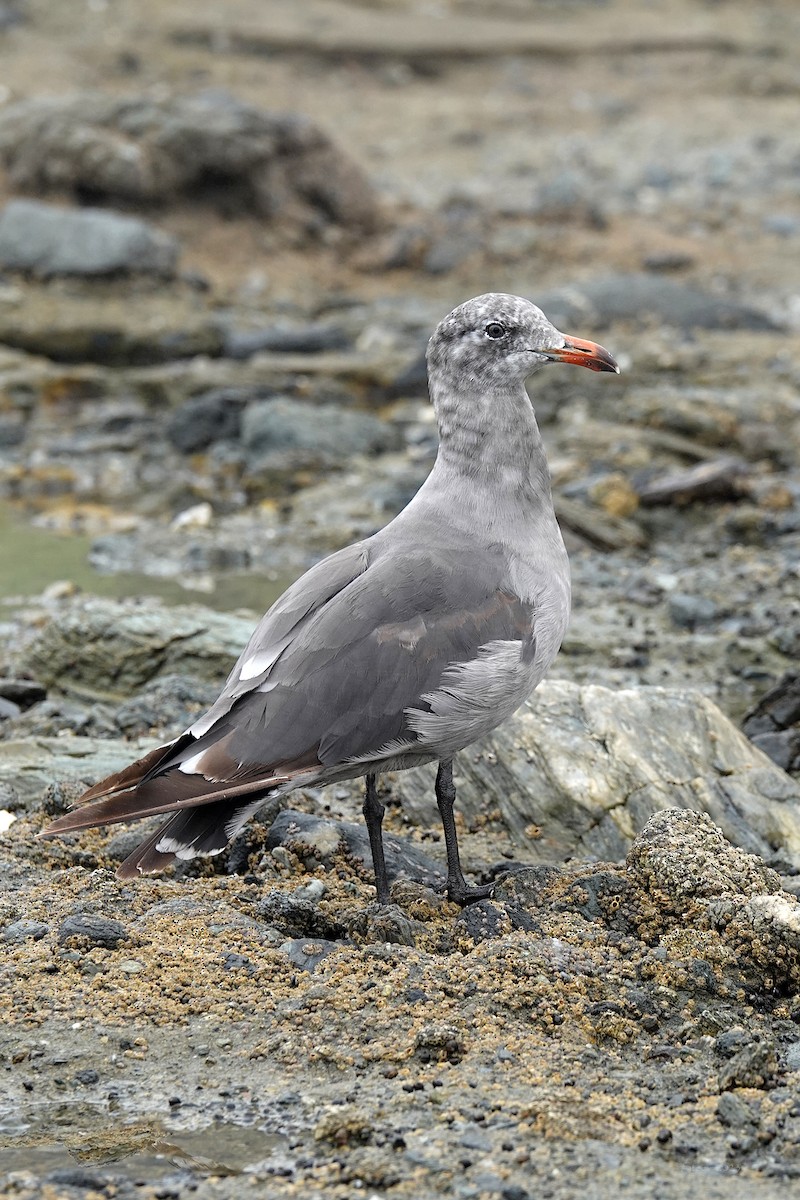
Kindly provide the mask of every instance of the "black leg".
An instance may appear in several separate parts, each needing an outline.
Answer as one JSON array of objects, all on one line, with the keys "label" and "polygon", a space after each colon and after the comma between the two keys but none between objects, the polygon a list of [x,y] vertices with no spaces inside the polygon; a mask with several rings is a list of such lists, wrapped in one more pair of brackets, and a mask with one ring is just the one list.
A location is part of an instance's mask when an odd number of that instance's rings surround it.
[{"label": "black leg", "polygon": [[437,802],[441,817],[445,841],[448,868],[447,889],[448,897],[456,903],[462,906],[490,896],[493,890],[493,884],[480,887],[468,887],[461,868],[454,817],[455,787],[453,780],[452,761],[440,762],[437,774],[435,787]]},{"label": "black leg", "polygon": [[382,841],[382,822],[385,810],[377,795],[375,774],[366,774],[366,792],[362,810],[366,822],[372,855],[378,904],[390,904],[389,884]]}]

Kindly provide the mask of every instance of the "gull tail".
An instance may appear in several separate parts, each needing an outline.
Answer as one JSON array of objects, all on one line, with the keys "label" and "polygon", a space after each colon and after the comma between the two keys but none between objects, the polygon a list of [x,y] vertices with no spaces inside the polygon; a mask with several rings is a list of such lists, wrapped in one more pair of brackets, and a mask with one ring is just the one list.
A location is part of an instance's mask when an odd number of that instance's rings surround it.
[{"label": "gull tail", "polygon": [[133,821],[158,814],[173,813],[169,820],[134,851],[117,869],[118,878],[128,879],[162,870],[176,858],[185,859],[219,853],[273,790],[292,784],[297,775],[308,774],[309,762],[286,764],[283,769],[252,765],[251,770],[225,779],[211,779],[199,772],[180,769],[196,739],[186,733],[174,742],[155,748],[134,763],[87,790],[73,809],[56,819],[39,834],[43,839],[102,825]]}]

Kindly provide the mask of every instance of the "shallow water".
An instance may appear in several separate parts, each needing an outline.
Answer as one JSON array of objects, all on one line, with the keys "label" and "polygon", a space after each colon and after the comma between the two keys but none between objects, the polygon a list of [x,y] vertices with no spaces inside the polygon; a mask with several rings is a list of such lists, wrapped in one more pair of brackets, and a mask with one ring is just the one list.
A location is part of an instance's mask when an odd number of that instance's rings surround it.
[{"label": "shallow water", "polygon": [[37,595],[56,581],[69,581],[81,590],[95,595],[116,598],[146,595],[157,596],[169,604],[202,603],[221,612],[246,607],[258,612],[265,611],[292,581],[292,577],[269,577],[255,573],[235,572],[177,580],[136,573],[104,574],[94,569],[87,559],[93,538],[88,535],[67,535],[32,526],[16,513],[10,505],[0,503],[0,602]]},{"label": "shallow water", "polygon": [[98,1105],[95,1114],[87,1112],[87,1104],[45,1106],[25,1126],[24,1133],[16,1130],[9,1136],[7,1123],[0,1118],[0,1172],[25,1170],[43,1174],[80,1168],[90,1171],[104,1171],[145,1182],[157,1180],[170,1170],[188,1168],[197,1174],[238,1175],[269,1157],[286,1139],[251,1126],[216,1121],[202,1129],[181,1129],[158,1119],[115,1125]]}]

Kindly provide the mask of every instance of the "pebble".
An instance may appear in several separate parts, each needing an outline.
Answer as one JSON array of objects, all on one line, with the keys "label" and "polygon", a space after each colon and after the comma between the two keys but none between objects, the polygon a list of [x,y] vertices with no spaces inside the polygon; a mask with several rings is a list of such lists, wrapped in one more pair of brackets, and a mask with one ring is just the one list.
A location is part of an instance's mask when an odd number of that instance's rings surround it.
[{"label": "pebble", "polygon": [[116,968],[126,974],[133,975],[141,973],[145,970],[145,964],[138,960],[132,959],[124,959],[116,963]]},{"label": "pebble", "polygon": [[86,940],[91,944],[113,949],[128,936],[125,926],[120,922],[111,918],[89,913],[79,913],[66,918],[59,927],[58,934],[59,944],[63,944],[74,937]]},{"label": "pebble", "polygon": [[716,604],[708,597],[692,595],[680,592],[674,592],[668,598],[668,610],[671,621],[679,628],[693,630],[699,626],[709,624],[716,620],[718,616],[718,610]]},{"label": "pebble", "polygon": [[41,940],[49,931],[49,925],[39,921],[26,919],[19,919],[6,926],[2,933],[3,940],[9,943],[19,943],[29,940]]}]

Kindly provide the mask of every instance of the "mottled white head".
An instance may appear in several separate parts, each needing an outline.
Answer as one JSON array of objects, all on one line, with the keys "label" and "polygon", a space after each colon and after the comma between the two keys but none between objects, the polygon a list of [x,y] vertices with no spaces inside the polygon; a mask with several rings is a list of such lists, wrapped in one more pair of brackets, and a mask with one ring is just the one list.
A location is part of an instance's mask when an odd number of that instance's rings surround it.
[{"label": "mottled white head", "polygon": [[493,391],[519,384],[540,367],[550,362],[565,362],[584,366],[595,371],[618,372],[619,368],[610,354],[596,343],[564,335],[556,329],[539,308],[525,298],[501,293],[488,293],[469,300],[455,309],[438,325],[429,342],[427,358],[431,382],[457,389],[466,385]]}]

